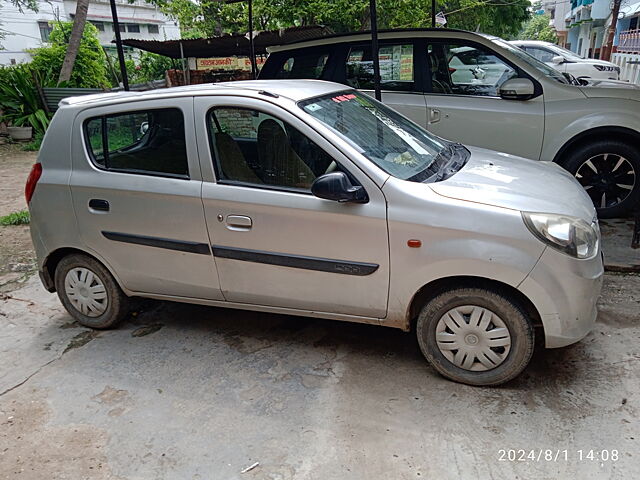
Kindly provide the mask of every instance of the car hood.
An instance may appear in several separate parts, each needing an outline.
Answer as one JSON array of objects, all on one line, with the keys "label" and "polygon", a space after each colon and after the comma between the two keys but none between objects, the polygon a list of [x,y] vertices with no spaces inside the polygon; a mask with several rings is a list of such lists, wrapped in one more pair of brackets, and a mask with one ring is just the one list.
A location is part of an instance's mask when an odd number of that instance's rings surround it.
[{"label": "car hood", "polygon": [[640,101],[640,86],[626,82],[607,80],[599,82],[589,78],[589,85],[577,87],[588,97],[595,98],[619,98]]},{"label": "car hood", "polygon": [[590,59],[592,58],[577,60],[572,58],[571,61],[574,61],[578,63],[587,63],[593,65],[599,65],[611,67],[618,67],[614,63],[607,61],[600,60],[596,59]]},{"label": "car hood", "polygon": [[627,81],[619,80],[605,79],[601,79],[586,77],[581,77],[580,80],[587,83],[586,87],[600,87],[623,88],[640,89],[640,85],[633,84]]},{"label": "car hood", "polygon": [[592,221],[595,216],[595,209],[590,198],[573,176],[557,165],[550,162],[535,161],[479,148],[470,148],[471,156],[466,165],[458,172],[444,181],[429,184],[430,188],[439,195],[456,199],[523,211],[562,214],[580,218],[588,222]]}]

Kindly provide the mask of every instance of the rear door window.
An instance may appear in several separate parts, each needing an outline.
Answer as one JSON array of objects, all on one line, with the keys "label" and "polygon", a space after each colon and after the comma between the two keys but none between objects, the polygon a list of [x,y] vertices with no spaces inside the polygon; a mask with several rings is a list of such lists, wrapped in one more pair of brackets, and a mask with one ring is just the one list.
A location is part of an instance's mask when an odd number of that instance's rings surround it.
[{"label": "rear door window", "polygon": [[[404,44],[388,44],[379,46],[379,55],[381,86],[382,90],[399,91],[415,91],[414,60],[414,49],[411,43]],[[374,89],[374,82],[372,50],[370,45],[352,46],[346,60],[346,83],[353,88],[362,89]]]},{"label": "rear door window", "polygon": [[182,111],[176,108],[167,108],[122,113],[90,118],[84,124],[85,136],[92,161],[100,168],[112,171],[167,176],[189,177],[184,126],[184,117]]},{"label": "rear door window", "polygon": [[313,51],[306,51],[298,52],[290,56],[283,58],[275,73],[273,78],[280,79],[318,79],[322,78],[328,63],[329,55],[328,51],[322,51],[317,50]]}]

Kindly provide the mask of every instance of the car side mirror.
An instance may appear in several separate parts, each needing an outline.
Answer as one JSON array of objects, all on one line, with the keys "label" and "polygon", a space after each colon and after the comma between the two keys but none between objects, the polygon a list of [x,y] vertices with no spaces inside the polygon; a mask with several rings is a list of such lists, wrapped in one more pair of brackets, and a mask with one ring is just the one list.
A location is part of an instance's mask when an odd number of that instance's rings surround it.
[{"label": "car side mirror", "polygon": [[332,172],[320,176],[316,178],[311,187],[311,192],[316,197],[343,203],[367,203],[369,199],[367,194],[362,186],[354,186],[347,175],[343,172]]},{"label": "car side mirror", "polygon": [[511,100],[527,100],[533,97],[535,88],[533,82],[527,78],[513,78],[504,82],[499,89],[499,94],[501,98]]},{"label": "car side mirror", "polygon": [[552,63],[559,65],[565,62],[565,58],[562,56],[554,56],[552,59]]}]

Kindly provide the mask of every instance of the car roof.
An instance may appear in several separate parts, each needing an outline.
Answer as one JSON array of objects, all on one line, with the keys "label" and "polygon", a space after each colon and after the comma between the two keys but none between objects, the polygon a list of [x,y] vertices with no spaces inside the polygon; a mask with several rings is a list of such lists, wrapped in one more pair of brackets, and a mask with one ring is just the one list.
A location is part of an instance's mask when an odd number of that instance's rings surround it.
[{"label": "car roof", "polygon": [[555,46],[553,43],[544,41],[536,40],[515,40],[508,42],[510,43],[518,45],[523,44],[538,45],[547,46]]},{"label": "car roof", "polygon": [[108,92],[83,96],[67,97],[60,102],[60,107],[71,106],[99,106],[130,101],[146,100],[177,97],[216,95],[240,96],[255,97],[259,95],[265,95],[272,98],[283,97],[295,102],[306,99],[348,89],[345,85],[321,80],[248,80],[244,81],[225,82],[213,84],[202,84],[144,91],[140,92]]},{"label": "car roof", "polygon": [[[315,39],[294,41],[266,48],[269,53],[274,52],[285,51],[307,46],[313,46],[327,44],[336,44],[351,41],[355,39],[367,38],[371,38],[371,30],[361,31],[322,36]],[[481,38],[489,38],[485,35],[477,32],[471,32],[466,30],[442,28],[408,28],[404,29],[383,29],[378,31],[378,35],[382,39],[386,38],[407,37],[407,38],[416,37],[416,38],[430,36],[437,37],[452,33]]]}]

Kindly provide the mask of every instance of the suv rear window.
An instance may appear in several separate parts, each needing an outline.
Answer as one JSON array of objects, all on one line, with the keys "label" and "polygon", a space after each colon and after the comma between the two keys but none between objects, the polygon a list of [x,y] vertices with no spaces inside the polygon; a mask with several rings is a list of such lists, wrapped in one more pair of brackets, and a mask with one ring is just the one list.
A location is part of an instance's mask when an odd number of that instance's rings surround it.
[{"label": "suv rear window", "polygon": [[184,116],[179,108],[167,108],[123,113],[90,118],[84,124],[85,136],[92,161],[100,168],[113,171],[165,176],[189,177],[184,128]]},{"label": "suv rear window", "polygon": [[280,79],[320,79],[324,72],[329,56],[327,52],[316,51],[314,52],[301,52],[284,59],[278,68],[273,78]]}]

